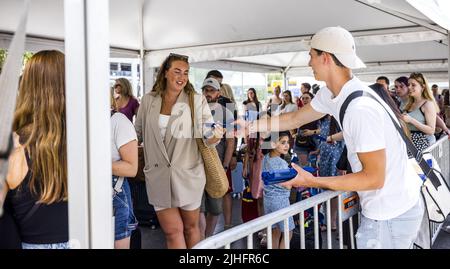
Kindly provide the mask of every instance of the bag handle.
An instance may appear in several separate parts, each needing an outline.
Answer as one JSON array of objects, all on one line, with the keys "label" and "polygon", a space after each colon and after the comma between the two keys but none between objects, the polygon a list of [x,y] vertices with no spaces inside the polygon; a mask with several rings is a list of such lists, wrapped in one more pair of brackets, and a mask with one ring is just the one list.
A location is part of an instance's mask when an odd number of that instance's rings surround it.
[{"label": "bag handle", "polygon": [[411,141],[406,135],[400,125],[393,117],[386,107],[376,98],[370,93],[366,91],[356,91],[349,95],[346,99],[341,107],[339,114],[339,118],[342,129],[343,129],[343,118],[344,120],[346,110],[351,101],[357,98],[362,97],[368,97],[376,101],[382,106],[389,116],[392,122],[405,143],[407,148],[415,158],[422,170],[425,174],[425,176],[429,178],[433,185],[436,189],[441,186],[441,182],[437,177],[433,170],[424,159],[422,152],[418,151],[417,149]]},{"label": "bag handle", "polygon": [[188,98],[189,96],[189,105],[191,112],[191,116],[192,124],[194,127],[194,96],[193,92],[190,92]]}]

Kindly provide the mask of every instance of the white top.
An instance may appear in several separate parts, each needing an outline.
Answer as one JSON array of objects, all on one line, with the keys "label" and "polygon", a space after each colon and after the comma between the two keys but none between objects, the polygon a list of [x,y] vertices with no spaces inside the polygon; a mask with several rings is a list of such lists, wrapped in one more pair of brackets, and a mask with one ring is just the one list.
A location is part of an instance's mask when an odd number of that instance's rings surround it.
[{"label": "white top", "polygon": [[119,149],[124,145],[134,140],[137,140],[137,136],[133,125],[129,119],[123,114],[117,111],[111,118],[111,148],[112,162],[122,160],[119,153]]},{"label": "white top", "polygon": [[284,109],[281,109],[281,105],[279,106],[274,114],[274,116],[279,115],[286,113],[293,112],[298,110],[298,106],[295,104],[287,104]]},{"label": "white top", "polygon": [[164,140],[166,132],[167,127],[170,119],[170,115],[166,115],[160,114],[159,119],[159,123],[160,133],[163,140]]},{"label": "white top", "polygon": [[[376,220],[385,220],[397,217],[410,209],[418,202],[421,183],[420,179],[413,169],[408,169],[408,161],[406,146],[387,113],[376,101],[366,97],[361,97],[351,102],[347,109],[343,123],[344,137],[348,152],[348,159],[354,172],[362,171],[362,165],[358,158],[357,154],[386,149],[386,173],[384,187],[378,190],[358,192],[364,216]],[[344,85],[339,95],[333,98],[332,93],[327,87],[321,88],[311,103],[313,109],[324,114],[330,114],[339,120],[339,110],[344,101],[352,92],[360,90],[368,91],[381,101],[378,95],[368,87],[362,84],[357,78],[353,78]],[[392,115],[392,111],[388,108]]]}]

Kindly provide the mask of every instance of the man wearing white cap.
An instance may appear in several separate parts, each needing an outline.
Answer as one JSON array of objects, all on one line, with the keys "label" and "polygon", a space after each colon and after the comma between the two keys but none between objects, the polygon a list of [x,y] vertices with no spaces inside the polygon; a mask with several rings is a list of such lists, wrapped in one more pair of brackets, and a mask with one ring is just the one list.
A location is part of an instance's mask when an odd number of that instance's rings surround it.
[{"label": "man wearing white cap", "polygon": [[[202,199],[201,210],[202,213],[200,219],[200,227],[203,235],[206,237],[212,236],[220,214],[224,213],[225,225],[231,225],[231,218],[227,224],[227,221],[224,210],[232,207],[225,203],[228,199],[232,203],[230,191],[220,198],[213,198],[205,191]],[[222,96],[221,97],[220,84],[215,78],[206,78],[203,83],[202,90],[203,94],[208,102],[215,123],[217,123],[227,129],[227,123],[230,123],[234,121],[234,116],[232,112],[222,104],[232,104],[230,99]],[[216,147],[218,154],[228,178],[230,187],[231,187],[231,175],[230,164],[235,146],[234,137],[224,136]],[[228,108],[232,108],[234,106],[228,105]]]},{"label": "man wearing white cap", "polygon": [[[375,100],[363,96],[349,103],[342,124],[343,133],[348,152],[348,159],[354,173],[335,177],[315,177],[294,164],[293,165],[299,174],[293,180],[283,183],[285,187],[299,186],[348,191],[358,191],[362,212],[361,224],[356,235],[357,247],[361,249],[368,248],[411,248],[417,235],[424,211],[420,194],[421,179],[407,169],[407,148],[384,108]],[[310,63],[316,80],[325,82],[327,86],[320,89],[312,102],[298,111],[281,115],[270,120],[261,120],[248,124],[246,130],[250,132],[271,132],[294,129],[329,114],[339,120],[340,108],[349,95],[356,91],[367,91],[380,100],[375,93],[352,74],[352,69],[363,68],[364,64],[356,54],[354,39],[348,31],[340,27],[328,27],[317,32],[311,40]]]}]

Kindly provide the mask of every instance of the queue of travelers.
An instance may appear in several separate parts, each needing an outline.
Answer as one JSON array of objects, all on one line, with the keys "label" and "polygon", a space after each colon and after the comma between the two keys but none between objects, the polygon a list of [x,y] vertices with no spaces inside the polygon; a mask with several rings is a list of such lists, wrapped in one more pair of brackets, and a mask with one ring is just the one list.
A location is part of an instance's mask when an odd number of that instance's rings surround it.
[{"label": "queue of travelers", "polygon": [[[316,80],[326,82],[321,89],[318,84],[301,83],[300,95],[294,97],[292,91],[275,86],[272,97],[263,105],[255,88],[248,88],[242,107],[243,119],[238,119],[238,105],[231,86],[223,82],[224,77],[219,70],[210,70],[197,92],[189,79],[190,65],[188,56],[170,53],[162,62],[152,89],[140,99],[134,96],[132,87],[127,78],[116,79],[111,89],[112,206],[115,220],[114,247],[118,249],[130,248],[131,235],[139,223],[134,213],[129,181],[138,173],[138,146],[143,146],[145,184],[149,203],[154,207],[168,249],[187,249],[216,233],[219,216],[224,215],[224,230],[232,228],[233,184],[232,171],[236,168],[238,159],[243,161],[242,179],[246,186],[242,203],[242,219],[246,221],[289,206],[291,193],[298,194],[305,188],[357,191],[361,200],[362,218],[356,237],[358,248],[411,248],[417,233],[425,209],[419,193],[420,181],[411,179],[406,168],[408,155],[406,148],[384,109],[396,115],[418,150],[423,151],[444,135],[449,135],[449,90],[440,92],[436,84],[431,87],[422,72],[395,78],[393,91],[388,77],[382,75],[370,87],[361,82],[351,71],[365,66],[357,55],[352,34],[340,27],[328,27],[316,33],[312,38],[309,62]],[[68,231],[67,146],[65,96],[64,54],[57,51],[42,51],[35,54],[26,65],[21,79],[13,126],[16,146],[9,158],[5,209],[19,228],[20,238],[10,238],[18,243],[17,248],[70,248]],[[213,198],[205,190],[205,165],[198,145],[199,141],[205,146],[216,150],[231,187],[223,197]],[[281,184],[264,186],[261,179],[262,172],[289,168],[294,167],[299,175],[292,180]],[[346,97],[357,90],[373,93],[386,104],[384,108],[373,100],[361,98],[349,104],[344,120],[339,123],[339,111]],[[284,247],[281,222],[272,227],[272,241],[275,248]],[[340,170],[337,165],[345,150],[352,173]],[[332,201],[332,231],[336,230],[336,201]],[[294,228],[294,219],[289,219],[289,239]],[[244,137],[240,142],[236,137],[236,124]],[[301,168],[311,166],[318,171],[314,175]],[[267,234],[261,232],[261,246],[265,245]],[[387,228],[402,224],[401,231]]]}]

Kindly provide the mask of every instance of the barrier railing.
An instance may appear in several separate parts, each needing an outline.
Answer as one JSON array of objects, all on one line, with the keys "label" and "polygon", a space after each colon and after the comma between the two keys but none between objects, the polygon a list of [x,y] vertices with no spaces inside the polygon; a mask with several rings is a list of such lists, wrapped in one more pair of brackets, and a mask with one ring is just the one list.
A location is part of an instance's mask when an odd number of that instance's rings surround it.
[{"label": "barrier railing", "polygon": [[[267,248],[270,249],[272,248],[271,228],[273,224],[283,221],[284,240],[286,249],[290,248],[289,243],[289,237],[288,226],[288,219],[298,214],[300,226],[300,244],[299,248],[305,249],[305,241],[304,212],[309,209],[313,209],[314,227],[314,248],[319,249],[319,205],[326,202],[327,246],[329,249],[333,248],[331,235],[331,200],[338,197],[338,214],[337,218],[338,222],[337,229],[339,236],[339,248],[343,248],[343,218],[345,214],[348,217],[353,216],[353,213],[347,214],[342,210],[343,196],[349,193],[334,191],[326,191],[319,194],[280,210],[247,222],[245,224],[237,226],[208,238],[202,241],[193,248],[200,249],[216,249],[221,248],[230,249],[232,243],[240,240],[246,238],[247,244],[247,249],[253,249],[253,235],[261,230],[266,229],[267,233]],[[353,225],[351,217],[349,223],[351,238],[351,243],[350,247],[354,248]],[[357,209],[353,212],[357,213]]]},{"label": "barrier railing", "polygon": [[[338,197],[338,207],[337,220],[339,244],[337,248],[344,249],[343,238],[343,221],[348,219],[350,239],[350,248],[355,248],[353,225],[353,216],[359,211],[355,210],[347,212],[343,205],[346,201],[342,197],[349,196],[349,192],[333,191],[326,191],[283,209],[258,218],[215,235],[204,240],[197,244],[194,248],[199,249],[216,249],[221,248],[230,249],[232,243],[240,240],[246,238],[247,245],[247,249],[253,249],[253,235],[258,232],[265,229],[267,233],[267,248],[272,249],[271,228],[273,224],[283,221],[284,246],[286,249],[290,248],[288,226],[288,221],[289,217],[298,215],[299,219],[300,235],[300,248],[305,250],[305,241],[304,212],[309,209],[313,209],[314,225],[314,248],[319,249],[319,205],[326,202],[326,244],[326,248],[333,249],[331,227],[331,200]],[[450,144],[447,136],[441,139],[435,144],[426,150],[432,154],[441,168],[443,175],[450,181]],[[432,224],[433,242],[436,238],[442,225]]]}]

